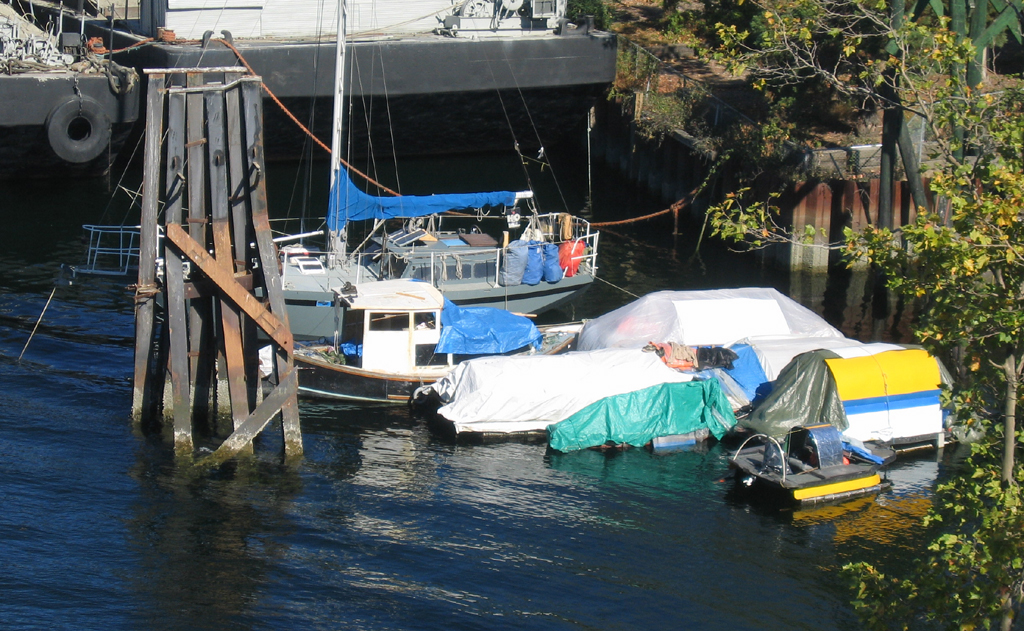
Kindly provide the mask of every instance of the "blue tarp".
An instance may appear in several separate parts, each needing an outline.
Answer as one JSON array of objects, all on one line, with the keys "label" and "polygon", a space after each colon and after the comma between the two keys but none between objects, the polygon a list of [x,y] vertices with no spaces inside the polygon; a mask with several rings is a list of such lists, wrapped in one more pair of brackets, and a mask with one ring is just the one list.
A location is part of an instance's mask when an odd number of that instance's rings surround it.
[{"label": "blue tarp", "polygon": [[756,397],[757,390],[768,381],[767,377],[754,349],[749,344],[735,344],[729,348],[739,356],[733,362],[733,368],[728,370],[728,374],[733,378],[742,389],[749,400],[753,401]]},{"label": "blue tarp", "polygon": [[468,355],[505,353],[540,342],[543,336],[529,319],[501,309],[486,307],[459,307],[446,298],[441,316],[442,330],[435,352]]},{"label": "blue tarp", "polygon": [[346,171],[342,169],[337,172],[330,196],[327,223],[328,229],[337,231],[343,228],[348,221],[354,221],[374,219],[407,218],[423,216],[452,210],[471,209],[500,205],[511,206],[515,204],[515,193],[507,191],[484,193],[446,194],[419,196],[378,197],[370,195],[358,189],[349,178]]}]

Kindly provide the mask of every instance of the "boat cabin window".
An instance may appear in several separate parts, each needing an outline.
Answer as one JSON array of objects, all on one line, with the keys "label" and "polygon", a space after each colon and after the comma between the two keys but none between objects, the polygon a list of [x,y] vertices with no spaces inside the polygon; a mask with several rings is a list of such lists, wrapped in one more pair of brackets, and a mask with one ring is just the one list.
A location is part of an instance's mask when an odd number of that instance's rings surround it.
[{"label": "boat cabin window", "polygon": [[432,329],[437,329],[437,320],[435,312],[419,312],[414,314],[414,326],[417,330]]},{"label": "boat cabin window", "polygon": [[431,343],[429,344],[416,344],[415,349],[415,364],[418,366],[428,366],[449,365],[449,354],[435,354],[436,344]]},{"label": "boat cabin window", "polygon": [[369,331],[405,331],[409,330],[409,316],[408,312],[387,313],[375,312],[370,316]]}]

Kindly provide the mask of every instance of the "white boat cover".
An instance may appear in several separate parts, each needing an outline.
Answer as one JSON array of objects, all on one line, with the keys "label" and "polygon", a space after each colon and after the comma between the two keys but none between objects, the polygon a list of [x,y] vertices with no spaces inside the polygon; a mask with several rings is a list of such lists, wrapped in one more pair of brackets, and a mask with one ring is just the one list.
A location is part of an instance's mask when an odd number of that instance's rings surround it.
[{"label": "white boat cover", "polygon": [[640,348],[650,342],[675,342],[692,346],[710,345],[725,346],[743,339],[767,336],[843,337],[841,332],[810,310],[772,288],[739,288],[711,290],[655,292],[587,323],[582,330],[578,348],[582,351],[610,348]]},{"label": "white boat cover", "polygon": [[782,370],[793,358],[802,353],[821,349],[830,350],[843,357],[865,355],[886,350],[899,350],[903,347],[890,344],[865,344],[856,340],[844,337],[813,337],[790,335],[752,338],[744,339],[739,342],[750,345],[756,354],[768,381],[774,381]]},{"label": "white boat cover", "polygon": [[601,399],[665,383],[691,381],[693,376],[668,368],[656,354],[635,349],[608,349],[589,352],[573,352],[562,355],[491,357],[470,360],[462,363],[431,387],[447,403],[438,410],[439,414],[454,423],[457,432],[506,432],[543,430]]}]

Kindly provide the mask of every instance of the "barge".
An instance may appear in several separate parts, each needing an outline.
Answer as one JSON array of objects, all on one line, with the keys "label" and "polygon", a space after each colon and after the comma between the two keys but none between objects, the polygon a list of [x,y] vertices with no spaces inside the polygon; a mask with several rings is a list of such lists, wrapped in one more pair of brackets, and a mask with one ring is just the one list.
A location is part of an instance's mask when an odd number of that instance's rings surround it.
[{"label": "barge", "polygon": [[[582,135],[591,105],[606,92],[615,76],[616,36],[567,21],[565,0],[470,0],[454,4],[449,0],[351,0],[346,3],[346,94],[353,96],[344,123],[354,148],[385,156],[424,155],[510,149],[534,150],[556,142],[576,130]],[[137,69],[238,65],[240,58],[262,77],[269,91],[319,138],[329,138],[333,104],[338,4],[327,5],[313,0],[196,2],[192,0],[141,0],[112,15],[77,15],[58,4],[34,0],[35,11],[62,13],[65,29],[101,38],[117,62]],[[267,102],[265,126],[269,158],[290,159],[301,157],[313,146],[278,106]]]},{"label": "barge", "polygon": [[139,88],[136,71],[105,59],[77,32],[63,32],[57,27],[45,32],[6,4],[0,4],[0,179],[88,177],[106,174],[129,134],[138,115]]}]

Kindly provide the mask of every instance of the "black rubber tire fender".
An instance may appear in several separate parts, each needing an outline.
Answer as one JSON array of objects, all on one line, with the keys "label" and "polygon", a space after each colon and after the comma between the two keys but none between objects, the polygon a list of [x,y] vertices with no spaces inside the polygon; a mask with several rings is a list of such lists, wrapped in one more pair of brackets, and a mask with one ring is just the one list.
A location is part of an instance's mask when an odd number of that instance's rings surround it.
[{"label": "black rubber tire fender", "polygon": [[111,121],[101,106],[93,100],[86,97],[69,99],[51,110],[46,123],[49,143],[54,152],[63,160],[73,163],[86,163],[98,157],[107,149],[111,134]]}]

